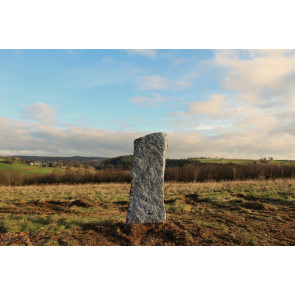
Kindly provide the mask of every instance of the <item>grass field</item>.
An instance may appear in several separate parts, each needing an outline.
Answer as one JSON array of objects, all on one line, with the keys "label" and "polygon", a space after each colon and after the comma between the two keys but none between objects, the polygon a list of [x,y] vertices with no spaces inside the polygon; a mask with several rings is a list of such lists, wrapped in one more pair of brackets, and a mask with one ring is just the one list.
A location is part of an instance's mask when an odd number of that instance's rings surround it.
[{"label": "grass field", "polygon": [[52,172],[55,168],[47,167],[33,166],[29,166],[25,164],[18,164],[20,163],[13,164],[9,164],[2,162],[6,159],[0,158],[0,171],[8,172],[11,171],[15,171],[19,172],[23,174],[34,173],[38,173],[47,174]]},{"label": "grass field", "polygon": [[165,183],[165,205],[167,216],[167,222],[163,225],[131,225],[124,229],[124,224],[128,206],[129,184],[62,185],[15,187],[0,187],[0,245],[295,245],[295,180],[279,180],[275,181],[255,181],[212,183]]},{"label": "grass field", "polygon": [[245,159],[195,159],[197,160],[204,163],[209,163],[226,164],[231,163],[236,164],[240,164],[244,165],[247,164],[251,164],[256,161],[255,160]]},{"label": "grass field", "polygon": [[[225,164],[229,164],[229,163],[242,165],[253,164],[254,162],[258,162],[258,160],[248,159],[194,159],[204,163]],[[295,165],[295,161],[293,160],[273,160],[271,161],[268,162],[272,164],[287,165]]]}]

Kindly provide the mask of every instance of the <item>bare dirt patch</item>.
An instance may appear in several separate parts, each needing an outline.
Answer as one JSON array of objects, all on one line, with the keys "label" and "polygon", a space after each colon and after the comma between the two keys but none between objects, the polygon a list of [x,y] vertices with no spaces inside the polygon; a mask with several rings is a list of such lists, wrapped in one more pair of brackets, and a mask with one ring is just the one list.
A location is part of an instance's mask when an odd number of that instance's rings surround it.
[{"label": "bare dirt patch", "polygon": [[[77,231],[71,235],[70,239],[72,239],[73,244],[82,245],[102,245],[115,246],[119,245],[128,246],[137,246],[141,245],[145,246],[175,245],[194,245],[194,240],[190,233],[186,230],[181,228],[172,222],[168,222],[164,224],[146,224],[140,225],[136,224],[127,226],[126,229],[124,223],[120,222],[115,224],[105,223],[90,223],[82,225],[81,231]],[[63,236],[63,239],[70,240],[69,237]],[[40,242],[35,239],[35,243],[39,244]]]},{"label": "bare dirt patch", "polygon": [[0,245],[5,246],[22,245],[26,246],[31,245],[33,245],[30,240],[30,238],[29,233],[19,232],[21,233],[0,233]]},{"label": "bare dirt patch", "polygon": [[0,207],[0,213],[9,213],[19,215],[26,214],[31,215],[33,214],[52,215],[60,213],[73,214],[77,212],[73,207],[80,207],[87,208],[99,205],[100,203],[94,204],[88,201],[83,200],[65,201],[46,201],[42,199],[30,202],[15,202],[13,207]]}]

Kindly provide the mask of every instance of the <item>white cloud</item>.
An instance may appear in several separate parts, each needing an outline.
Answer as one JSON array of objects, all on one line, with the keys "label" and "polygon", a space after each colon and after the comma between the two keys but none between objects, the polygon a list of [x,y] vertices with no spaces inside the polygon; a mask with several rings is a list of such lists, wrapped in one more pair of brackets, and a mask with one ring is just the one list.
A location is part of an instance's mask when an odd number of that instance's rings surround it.
[{"label": "white cloud", "polygon": [[225,95],[215,94],[209,98],[209,99],[201,101],[197,101],[190,104],[187,113],[191,115],[207,115],[205,116],[217,115],[221,113],[228,105]]},{"label": "white cloud", "polygon": [[[107,156],[111,157],[121,155],[133,153],[133,141],[137,138],[152,132],[165,131],[164,128],[161,130],[131,131],[126,129],[119,131],[102,130],[94,127],[82,127],[70,125],[66,127],[49,126],[43,123],[36,123],[0,118],[0,154],[47,155],[74,156],[72,155],[91,156]],[[217,137],[204,134],[199,131],[168,132],[168,139],[169,143],[168,154],[168,158],[183,158],[193,156],[207,156],[244,157],[257,158],[263,155],[269,155],[278,158],[295,158],[295,151],[289,147],[295,145],[295,135],[288,132],[277,132],[274,137],[255,129],[250,133],[246,130],[241,129],[237,131],[226,129],[221,129]]]},{"label": "white cloud", "polygon": [[56,117],[55,112],[56,106],[51,106],[47,104],[43,103],[35,103],[37,104],[26,106],[25,107],[25,112],[22,117],[32,120],[47,124],[52,124],[56,122]]},{"label": "white cloud", "polygon": [[[186,110],[177,112],[172,112],[168,114],[173,121],[177,122],[178,128],[185,127],[185,129],[192,129],[197,130],[204,129],[208,129],[212,130],[217,127],[223,127],[229,124],[227,121],[232,121],[237,118],[241,117],[241,112],[237,107],[233,107],[228,99],[226,95],[218,94],[213,94],[208,98],[203,100],[188,102]],[[181,124],[181,117],[183,121],[183,124]]]},{"label": "white cloud", "polygon": [[[248,50],[242,51],[232,50],[218,50],[212,64],[216,68],[223,69],[222,75],[218,73],[221,78],[222,94],[216,93],[201,101],[190,102],[185,110],[169,114],[172,122],[176,121],[178,130],[186,130],[202,140],[196,149],[196,155],[257,158],[262,155],[272,155],[278,158],[295,158],[295,154],[290,147],[295,143],[295,52],[290,50]],[[194,153],[187,150],[187,153]]]},{"label": "white cloud", "polygon": [[0,118],[0,154],[5,154],[50,155],[98,155],[115,156],[130,153],[133,145],[133,139],[140,135],[140,133],[126,132],[114,132],[107,130],[101,130],[97,128],[85,127],[79,127],[68,124],[68,126],[63,128],[55,126],[49,126],[43,123],[33,123],[16,120],[11,120],[4,118]]},{"label": "white cloud", "polygon": [[146,56],[151,58],[155,58],[157,55],[157,50],[153,49],[127,49],[125,50],[128,54],[133,55],[141,55]]},{"label": "white cloud", "polygon": [[[174,132],[168,132],[169,146],[167,156],[177,158],[195,156],[208,156],[257,158],[261,156],[273,156],[277,158],[295,158],[295,89],[295,55],[293,51],[245,50],[247,51],[217,51],[212,64],[216,69],[222,69],[221,83],[222,89],[209,96],[205,100],[190,102],[185,109],[170,115],[170,121],[174,123]],[[68,125],[62,128],[54,125],[55,120],[54,107],[42,104],[26,107],[26,117],[36,122],[30,122],[0,118],[0,153],[21,154],[74,155],[114,156],[133,153],[133,139],[158,130],[147,130],[143,132],[129,130],[127,126],[120,131],[103,130],[89,127]],[[156,90],[176,89],[182,85],[189,85],[190,81],[183,79],[170,79],[155,75],[141,78],[138,85],[143,89],[150,90]],[[156,106],[168,99],[157,93],[149,95],[132,97],[129,101],[144,106]],[[163,126],[160,131],[166,131]]]},{"label": "white cloud", "polygon": [[137,104],[141,106],[148,106],[155,107],[159,105],[161,103],[167,100],[167,97],[164,97],[159,94],[156,93],[148,97],[146,96],[142,96],[138,95],[130,99],[129,101],[135,104]]},{"label": "white cloud", "polygon": [[239,51],[223,50],[221,51],[217,51],[214,62],[216,66],[224,68],[226,71],[226,75],[222,82],[224,87],[229,90],[239,91],[245,94],[256,96],[256,100],[262,99],[268,96],[279,94],[287,94],[290,90],[294,91],[295,89],[294,83],[290,80],[295,73],[295,51],[275,50],[251,50]]}]

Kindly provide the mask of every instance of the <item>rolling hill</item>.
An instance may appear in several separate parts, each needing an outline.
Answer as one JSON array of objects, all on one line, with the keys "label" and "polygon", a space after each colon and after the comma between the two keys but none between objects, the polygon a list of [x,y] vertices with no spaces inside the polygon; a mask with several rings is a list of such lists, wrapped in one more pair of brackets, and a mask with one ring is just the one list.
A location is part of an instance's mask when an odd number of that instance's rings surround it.
[{"label": "rolling hill", "polygon": [[5,163],[3,158],[0,158],[0,171],[7,172],[19,172],[23,174],[32,173],[39,173],[46,174],[51,172],[55,169],[54,168],[48,167],[32,166],[28,166],[30,165],[20,163],[10,164]]}]

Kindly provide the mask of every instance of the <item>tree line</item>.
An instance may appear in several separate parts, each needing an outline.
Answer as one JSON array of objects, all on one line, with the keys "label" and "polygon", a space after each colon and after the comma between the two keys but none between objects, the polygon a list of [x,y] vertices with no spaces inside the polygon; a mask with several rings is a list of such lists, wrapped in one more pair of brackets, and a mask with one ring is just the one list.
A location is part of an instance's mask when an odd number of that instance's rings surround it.
[{"label": "tree line", "polygon": [[[170,182],[195,182],[218,181],[224,181],[247,180],[254,179],[259,180],[285,178],[295,178],[295,165],[286,165],[266,164],[256,163],[244,165],[234,164],[192,163],[181,166],[167,165],[165,172],[165,181]],[[63,172],[54,171],[48,174],[38,174],[32,173],[24,174],[14,171],[10,172],[0,171],[0,185],[9,185],[13,186],[26,185],[51,184],[67,184],[90,183],[117,182],[131,182],[131,169],[117,168],[103,168],[97,169],[90,167],[87,169],[67,169]]]}]

